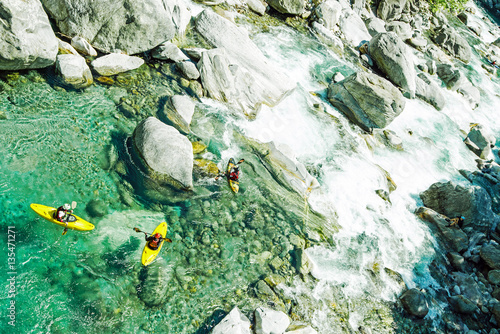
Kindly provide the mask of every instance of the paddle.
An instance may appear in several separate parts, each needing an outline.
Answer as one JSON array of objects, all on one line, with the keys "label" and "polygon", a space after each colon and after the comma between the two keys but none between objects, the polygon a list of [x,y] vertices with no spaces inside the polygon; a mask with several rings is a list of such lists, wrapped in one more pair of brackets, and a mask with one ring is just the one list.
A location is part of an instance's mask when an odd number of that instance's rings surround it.
[{"label": "paddle", "polygon": [[[139,228],[135,227],[133,228],[134,230],[135,231],[139,233],[144,233],[146,236],[150,233],[147,233],[143,231],[142,232]],[[172,241],[171,239],[167,238],[163,238],[165,242],[166,241],[171,243]]]},{"label": "paddle", "polygon": [[[71,204],[71,210],[74,210],[76,208],[77,204],[77,202],[76,201],[72,201]],[[68,223],[69,222],[66,222],[66,226],[62,233],[62,235],[65,235],[67,233],[68,229],[67,227]]]}]

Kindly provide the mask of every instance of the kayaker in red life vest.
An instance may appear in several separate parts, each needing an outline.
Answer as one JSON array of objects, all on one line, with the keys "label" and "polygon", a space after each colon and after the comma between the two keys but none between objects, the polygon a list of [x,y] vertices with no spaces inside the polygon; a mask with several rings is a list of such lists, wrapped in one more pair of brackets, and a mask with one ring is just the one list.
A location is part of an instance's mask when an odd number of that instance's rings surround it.
[{"label": "kayaker in red life vest", "polygon": [[149,242],[147,244],[149,248],[153,250],[157,250],[161,244],[164,240],[164,239],[159,232],[155,234],[148,237],[146,234],[145,239],[145,240]]},{"label": "kayaker in red life vest", "polygon": [[240,174],[239,168],[236,164],[231,170],[229,174],[229,179],[233,181],[238,181],[239,177],[239,172]]},{"label": "kayaker in red life vest", "polygon": [[57,210],[54,218],[58,221],[61,222],[67,223],[67,219],[69,215],[69,214],[73,213],[73,210],[71,210],[71,206],[67,203],[62,206],[60,206]]}]

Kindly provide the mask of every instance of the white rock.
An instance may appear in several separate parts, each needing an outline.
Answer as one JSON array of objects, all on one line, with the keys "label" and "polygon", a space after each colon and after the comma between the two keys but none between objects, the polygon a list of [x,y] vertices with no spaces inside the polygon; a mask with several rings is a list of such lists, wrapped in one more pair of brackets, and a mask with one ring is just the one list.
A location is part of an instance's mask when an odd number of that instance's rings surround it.
[{"label": "white rock", "polygon": [[267,5],[260,0],[246,0],[246,2],[249,8],[253,11],[261,15],[264,15],[266,11]]},{"label": "white rock", "polygon": [[262,307],[258,307],[255,312],[256,330],[256,334],[283,334],[290,324],[290,320],[288,316],[283,312],[270,309]]},{"label": "white rock", "polygon": [[213,328],[211,334],[251,334],[250,328],[251,324],[247,317],[236,307],[222,320],[222,321]]},{"label": "white rock", "polygon": [[85,55],[93,56],[97,56],[97,52],[87,40],[83,38],[78,36],[74,36],[71,41],[71,45],[79,52]]},{"label": "white rock", "polygon": [[200,76],[200,74],[198,70],[196,65],[191,61],[182,61],[184,62],[180,62],[176,63],[176,67],[181,73],[183,77],[189,80],[197,80]]},{"label": "white rock", "polygon": [[170,97],[168,101],[165,105],[163,112],[166,118],[170,120],[178,130],[186,134],[190,132],[190,125],[195,109],[195,103],[188,96],[182,95],[175,95]]},{"label": "white rock", "polygon": [[174,44],[170,42],[165,42],[153,50],[152,54],[153,58],[161,60],[171,60],[175,62],[179,62],[189,60],[189,58]]},{"label": "white rock", "polygon": [[366,27],[362,19],[353,10],[347,9],[342,12],[339,22],[340,29],[343,33],[346,39],[350,44],[354,46],[358,46],[362,41],[368,41],[372,38]]},{"label": "white rock", "polygon": [[342,40],[338,37],[330,30],[325,27],[321,24],[315,21],[312,23],[312,27],[314,31],[317,35],[320,40],[329,46],[334,48],[337,52],[341,53],[343,50],[343,44]]},{"label": "white rock", "polygon": [[71,54],[79,56],[79,54],[74,48],[72,45],[59,39],[57,39],[58,43],[59,54]]},{"label": "white rock", "polygon": [[93,79],[92,74],[84,58],[78,55],[68,54],[57,55],[56,66],[56,71],[61,74],[63,80],[65,84],[72,86],[73,88],[80,89],[85,88],[89,86],[93,83]]},{"label": "white rock", "polygon": [[91,64],[94,69],[102,76],[111,76],[120,73],[136,69],[144,64],[144,60],[140,58],[134,56],[130,56],[123,54],[114,53],[95,59]]},{"label": "white rock", "polygon": [[180,37],[184,35],[187,27],[192,17],[191,10],[186,4],[186,1],[180,0],[170,0],[162,2],[165,7],[166,11],[170,14],[172,22],[175,28],[175,34]]},{"label": "white rock", "polygon": [[341,4],[337,1],[332,0],[328,0],[321,3],[316,7],[315,12],[318,18],[320,23],[328,29],[331,30],[336,30],[340,17],[343,8]]}]

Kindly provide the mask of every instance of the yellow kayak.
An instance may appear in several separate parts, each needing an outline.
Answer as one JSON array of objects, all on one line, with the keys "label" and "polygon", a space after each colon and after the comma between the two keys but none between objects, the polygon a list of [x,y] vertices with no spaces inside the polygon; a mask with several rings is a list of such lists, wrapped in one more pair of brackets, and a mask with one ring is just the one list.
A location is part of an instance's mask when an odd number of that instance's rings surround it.
[{"label": "yellow kayak", "polygon": [[[148,247],[148,241],[146,244],[143,251],[142,256],[142,264],[145,266],[150,265],[159,253],[165,241],[162,241],[159,246],[157,250],[152,250],[152,249]],[[155,235],[156,233],[160,233],[160,234],[164,239],[166,238],[167,230],[167,222],[163,222],[157,226],[151,235]]]},{"label": "yellow kayak", "polygon": [[[31,209],[43,218],[53,223],[61,226],[66,228],[66,224],[53,218],[58,208],[55,208],[39,204],[30,204]],[[75,215],[71,214],[74,220],[68,222],[67,228],[80,231],[87,231],[92,230],[96,227],[94,225]]]},{"label": "yellow kayak", "polygon": [[239,189],[239,182],[237,181],[231,180],[229,177],[231,170],[234,166],[236,166],[233,158],[231,158],[228,163],[227,170],[227,176],[229,184],[231,188],[234,193],[238,193]]}]

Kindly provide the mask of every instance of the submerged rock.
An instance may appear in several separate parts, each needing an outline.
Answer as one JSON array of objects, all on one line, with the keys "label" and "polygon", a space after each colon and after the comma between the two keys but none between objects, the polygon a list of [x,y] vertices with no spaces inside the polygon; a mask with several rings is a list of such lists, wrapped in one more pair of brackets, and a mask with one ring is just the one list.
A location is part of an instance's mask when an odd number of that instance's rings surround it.
[{"label": "submerged rock", "polygon": [[135,54],[149,50],[164,42],[173,38],[175,33],[175,29],[170,12],[161,0],[151,0],[139,1],[126,0],[115,2],[105,0],[85,1],[71,0],[41,0],[50,17],[54,19],[56,25],[63,34],[71,36],[79,36],[87,40],[96,48],[106,53],[117,52],[124,52],[128,54]]},{"label": "submerged rock", "polygon": [[37,0],[14,1],[9,0],[0,2],[0,20],[2,23],[0,26],[0,70],[9,70],[32,69],[43,68],[54,64],[58,51],[58,42],[55,36],[46,13],[45,13],[41,3]]},{"label": "submerged rock", "polygon": [[93,77],[91,72],[84,58],[78,55],[68,54],[57,55],[56,70],[61,76],[64,83],[76,89],[83,89],[89,87],[93,82]]},{"label": "submerged rock", "polygon": [[179,189],[186,190],[191,190],[193,187],[192,179],[193,161],[193,153],[192,146],[189,140],[173,127],[165,124],[153,117],[149,117],[137,126],[133,135],[133,140],[134,146],[145,163],[147,170],[151,177],[157,181],[171,185]]},{"label": "submerged rock", "polygon": [[238,308],[239,307],[234,307],[221,322],[214,327],[211,334],[226,334],[230,333],[235,334],[251,334],[251,329],[250,331],[251,324],[249,320]]},{"label": "submerged rock", "polygon": [[144,60],[138,57],[129,56],[124,54],[112,53],[111,54],[98,58],[91,63],[92,67],[102,76],[110,76],[118,74],[124,72],[136,69],[144,64]]},{"label": "submerged rock", "polygon": [[217,49],[204,52],[198,66],[204,88],[208,91],[209,96],[215,99],[229,103],[249,117],[254,118],[263,103],[273,107],[297,85],[277,68],[271,65],[261,51],[250,39],[246,31],[228,20],[215,13],[210,9],[206,9],[196,17],[195,26],[197,31],[204,37],[207,42]]},{"label": "submerged rock", "polygon": [[392,82],[400,87],[409,94],[410,98],[414,98],[416,89],[416,72],[414,68],[413,58],[409,48],[395,33],[387,33],[381,33],[372,38],[369,44],[369,53],[380,70],[385,73]]},{"label": "submerged rock", "polygon": [[173,276],[173,273],[171,269],[167,264],[165,260],[158,259],[152,264],[142,268],[139,277],[140,283],[137,289],[137,293],[140,299],[148,306],[157,306],[163,304],[168,290],[168,285]]},{"label": "submerged rock", "polygon": [[424,318],[427,314],[429,310],[425,296],[420,290],[413,288],[403,293],[400,299],[404,307],[407,312],[420,318]]},{"label": "submerged rock", "polygon": [[328,88],[328,99],[334,106],[340,110],[353,122],[366,131],[370,131],[374,128],[383,128],[390,124],[394,118],[398,116],[404,109],[405,103],[403,96],[399,90],[387,80],[371,73],[359,72],[351,75],[344,80],[337,83],[332,83]]}]

